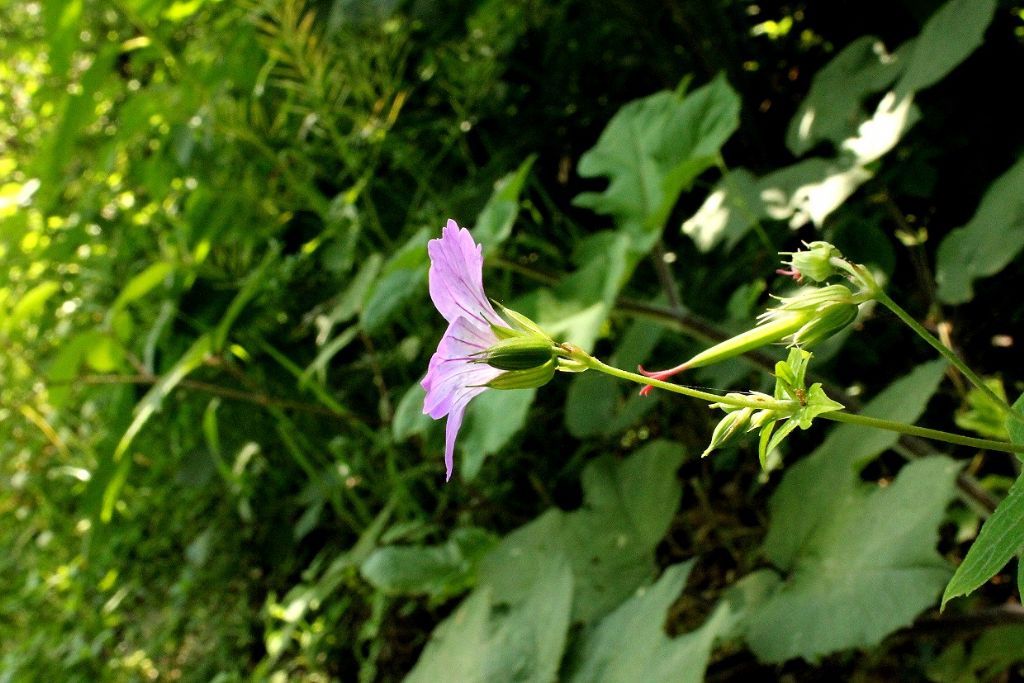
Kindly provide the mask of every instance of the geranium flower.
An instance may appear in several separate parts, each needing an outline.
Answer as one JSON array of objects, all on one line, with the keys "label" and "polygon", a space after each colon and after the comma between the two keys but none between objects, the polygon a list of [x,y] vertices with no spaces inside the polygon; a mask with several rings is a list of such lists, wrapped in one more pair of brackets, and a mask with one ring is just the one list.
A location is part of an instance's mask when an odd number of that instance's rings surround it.
[{"label": "geranium flower", "polygon": [[509,389],[540,386],[550,380],[557,366],[555,344],[530,321],[518,314],[503,308],[511,323],[499,316],[485,294],[482,282],[482,247],[476,244],[468,230],[449,219],[440,238],[428,241],[428,253],[431,263],[429,271],[429,291],[434,304],[449,325],[429,363],[427,374],[421,383],[426,392],[423,411],[436,420],[447,416],[445,451],[446,481],[450,479],[453,468],[455,442],[469,401],[489,388]]}]

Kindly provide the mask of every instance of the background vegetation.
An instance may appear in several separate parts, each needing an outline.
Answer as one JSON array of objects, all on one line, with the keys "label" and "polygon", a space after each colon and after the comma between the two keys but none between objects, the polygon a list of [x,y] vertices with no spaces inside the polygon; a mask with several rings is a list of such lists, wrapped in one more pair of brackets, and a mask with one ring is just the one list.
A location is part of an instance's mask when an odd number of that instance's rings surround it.
[{"label": "background vegetation", "polygon": [[[647,399],[603,376],[562,376],[539,391],[490,392],[473,403],[451,483],[443,484],[443,427],[422,415],[421,379],[444,324],[426,296],[426,241],[452,216],[486,246],[488,293],[621,367],[673,365],[708,343],[745,328],[783,282],[775,253],[824,237],[886,278],[890,293],[1012,399],[1024,388],[1019,358],[1024,232],[1024,111],[1015,96],[1024,56],[1024,10],[1015,2],[984,0],[808,3],[680,0],[627,2],[320,0],[9,0],[0,6],[0,488],[0,680],[397,680],[666,681],[734,678],[1004,680],[1024,661],[1024,638],[1015,564],[940,615],[937,599],[982,523],[1018,475],[1014,458],[823,425],[791,437],[763,473],[750,441],[699,459],[717,418],[703,405],[656,392]],[[1007,439],[996,411],[888,314],[868,311],[851,332],[817,351],[812,369],[838,401],[888,417]],[[770,388],[774,348],[684,379],[719,390]]]}]

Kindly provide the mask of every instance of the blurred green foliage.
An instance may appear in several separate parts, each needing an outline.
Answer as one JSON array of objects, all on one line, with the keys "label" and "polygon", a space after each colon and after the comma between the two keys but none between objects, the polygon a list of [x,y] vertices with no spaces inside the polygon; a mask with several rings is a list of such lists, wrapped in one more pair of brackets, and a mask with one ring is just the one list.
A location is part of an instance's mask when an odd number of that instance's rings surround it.
[{"label": "blurred green foliage", "polygon": [[[738,0],[602,3],[573,0],[12,0],[0,6],[0,416],[0,681],[189,680],[531,680],[659,680],[796,675],[992,680],[1019,664],[1020,627],[1013,616],[1012,548],[968,583],[995,582],[946,608],[967,626],[936,634],[938,595],[993,503],[1017,477],[1017,463],[849,428],[798,435],[766,459],[782,473],[761,473],[755,444],[744,442],[699,459],[716,420],[712,411],[656,395],[646,399],[602,376],[563,377],[539,391],[489,392],[470,407],[453,482],[443,485],[442,427],[423,415],[420,381],[443,325],[427,298],[427,243],[449,216],[470,227],[486,252],[488,293],[621,367],[670,365],[746,326],[766,301],[779,251],[821,236],[878,270],[914,314],[938,331],[1012,400],[1024,379],[1016,354],[1024,311],[1016,296],[1021,278],[1023,109],[1006,95],[1024,54],[1024,10],[1010,2],[951,0],[813,4]],[[853,331],[817,349],[813,371],[848,408],[863,394],[876,414],[997,434],[1003,423],[892,319],[868,314]],[[717,389],[769,389],[776,349],[701,370],[691,380]],[[1014,509],[992,518],[1013,528]]]}]

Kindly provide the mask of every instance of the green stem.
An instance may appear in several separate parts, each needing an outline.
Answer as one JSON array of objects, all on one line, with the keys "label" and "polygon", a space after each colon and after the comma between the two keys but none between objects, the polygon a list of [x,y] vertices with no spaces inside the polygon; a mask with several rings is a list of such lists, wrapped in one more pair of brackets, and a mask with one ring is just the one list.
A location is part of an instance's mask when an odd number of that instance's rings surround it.
[{"label": "green stem", "polygon": [[[791,415],[798,406],[794,401],[785,401],[721,396],[645,376],[610,366],[578,349],[568,348],[568,357],[590,368],[611,376],[713,403],[745,408],[775,410],[785,415]],[[1024,453],[1024,444],[1019,444],[969,437],[953,433],[840,411],[821,413],[818,417],[829,420],[885,430],[913,436],[986,450],[1014,453]]]},{"label": "green stem", "polygon": [[732,396],[723,396],[667,382],[610,366],[579,350],[573,352],[571,357],[590,368],[611,376],[709,402],[744,408],[775,410],[785,414],[790,414],[799,406],[793,401],[786,401],[736,397]]},{"label": "green stem", "polygon": [[981,377],[965,364],[954,351],[939,341],[883,291],[879,287],[873,294],[876,300],[891,311],[902,321],[950,362],[955,367],[977,388],[988,397],[1006,413],[1010,411],[1009,405],[989,388]]},{"label": "green stem", "polygon": [[999,451],[1010,453],[1024,453],[1024,444],[1019,444],[969,437],[939,430],[930,429],[893,421],[844,412],[837,411],[820,414],[818,417],[838,422],[853,424],[896,432],[908,435],[986,450]]}]

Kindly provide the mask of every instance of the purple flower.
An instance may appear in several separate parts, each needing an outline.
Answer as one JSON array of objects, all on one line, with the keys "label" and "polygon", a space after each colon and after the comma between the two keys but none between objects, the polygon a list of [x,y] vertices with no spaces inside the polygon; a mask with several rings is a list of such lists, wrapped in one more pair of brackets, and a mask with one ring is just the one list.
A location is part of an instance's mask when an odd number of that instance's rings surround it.
[{"label": "purple flower", "polygon": [[447,416],[445,453],[446,481],[450,479],[453,470],[454,446],[469,401],[487,389],[487,384],[506,372],[480,361],[486,351],[500,341],[491,325],[507,328],[508,324],[495,312],[484,291],[482,281],[482,247],[476,244],[468,230],[459,227],[453,219],[448,221],[441,238],[428,241],[428,252],[431,262],[429,273],[429,291],[435,306],[449,324],[429,364],[427,373],[421,383],[426,392],[423,411],[435,419]]}]

